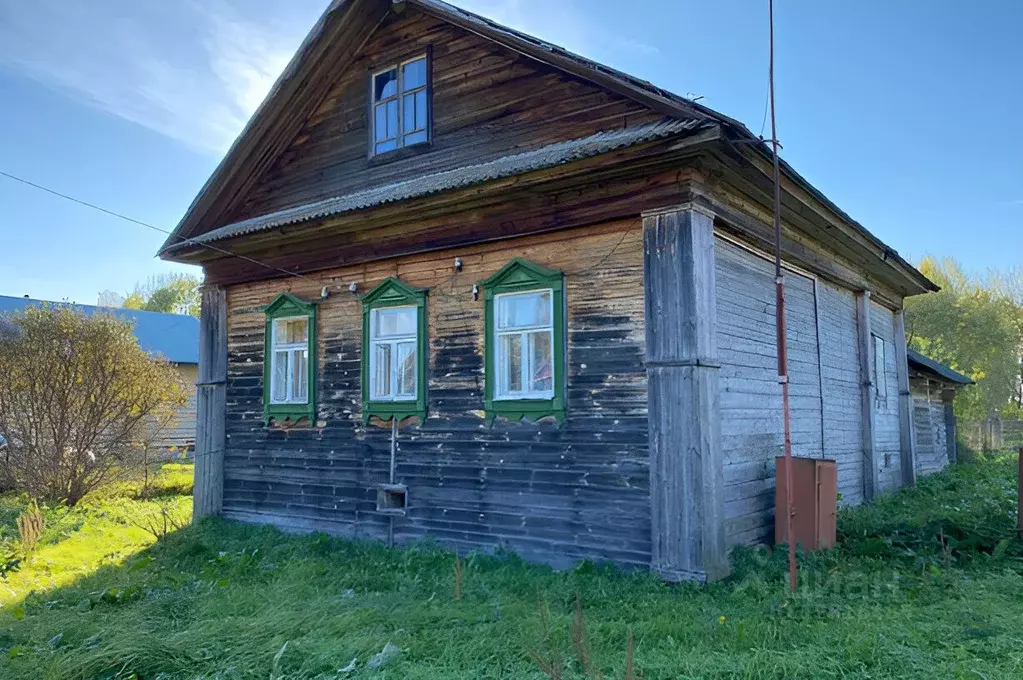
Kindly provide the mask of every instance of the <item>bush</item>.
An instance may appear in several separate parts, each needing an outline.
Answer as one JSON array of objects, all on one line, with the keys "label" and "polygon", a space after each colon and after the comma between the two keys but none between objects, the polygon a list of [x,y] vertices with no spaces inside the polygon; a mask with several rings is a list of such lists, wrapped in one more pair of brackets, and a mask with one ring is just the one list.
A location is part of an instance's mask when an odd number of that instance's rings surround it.
[{"label": "bush", "polygon": [[185,388],[169,363],[149,357],[139,346],[129,323],[108,314],[85,315],[64,306],[30,308],[5,319],[0,327],[0,419],[0,433],[7,443],[0,460],[0,477],[13,488],[36,498],[73,505],[91,490],[136,470],[145,462],[145,451],[185,399]]}]

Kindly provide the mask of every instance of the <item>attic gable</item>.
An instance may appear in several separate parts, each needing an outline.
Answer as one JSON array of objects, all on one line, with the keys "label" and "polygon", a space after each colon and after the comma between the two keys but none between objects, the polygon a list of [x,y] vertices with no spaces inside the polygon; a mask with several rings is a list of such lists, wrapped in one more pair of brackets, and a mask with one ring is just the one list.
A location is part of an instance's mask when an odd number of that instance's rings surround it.
[{"label": "attic gable", "polygon": [[[411,7],[387,15],[349,65],[338,74],[288,146],[256,182],[239,207],[232,211],[227,222],[233,223],[275,211],[385,185],[413,177],[448,170],[607,130],[618,130],[664,119],[662,114],[610,90],[547,65],[459,27],[448,20]],[[430,55],[432,139],[429,144],[373,157],[371,153],[371,74],[426,54]]]},{"label": "attic gable", "polygon": [[314,124],[331,82],[352,63],[378,25],[402,14],[416,11],[445,21],[464,32],[569,76],[602,89],[652,115],[711,120],[728,120],[702,107],[641,81],[515,31],[437,0],[410,0],[401,3],[388,0],[333,0],[262,103],[159,252],[164,256],[177,246],[189,243],[190,238],[224,225],[241,213],[238,205],[248,199],[252,208],[253,185],[274,175],[270,168],[280,163],[286,148],[303,139],[302,126]]}]

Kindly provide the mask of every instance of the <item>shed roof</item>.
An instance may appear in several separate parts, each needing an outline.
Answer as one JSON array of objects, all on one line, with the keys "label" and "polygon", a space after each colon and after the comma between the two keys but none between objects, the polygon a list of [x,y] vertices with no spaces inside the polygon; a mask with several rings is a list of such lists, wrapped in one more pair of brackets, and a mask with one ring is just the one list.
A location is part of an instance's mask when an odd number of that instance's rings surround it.
[{"label": "shed roof", "polygon": [[908,363],[913,367],[919,370],[933,374],[941,378],[960,385],[975,384],[975,381],[945,365],[933,360],[922,354],[911,349],[907,349],[907,353]]},{"label": "shed roof", "polygon": [[54,302],[21,297],[0,296],[0,315],[20,311],[32,306],[52,305],[70,308],[88,315],[96,313],[109,313],[132,322],[135,335],[141,348],[148,353],[161,356],[171,362],[182,364],[197,364],[199,359],[199,320],[189,315],[175,314],[116,308],[111,308],[62,302]]}]

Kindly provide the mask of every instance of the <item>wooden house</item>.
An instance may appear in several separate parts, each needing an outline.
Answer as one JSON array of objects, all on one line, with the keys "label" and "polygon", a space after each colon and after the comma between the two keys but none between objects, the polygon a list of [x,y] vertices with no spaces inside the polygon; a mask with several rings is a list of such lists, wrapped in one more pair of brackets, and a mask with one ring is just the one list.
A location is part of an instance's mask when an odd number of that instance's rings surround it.
[{"label": "wooden house", "polygon": [[[159,253],[166,259],[202,265],[204,274],[195,512],[282,526],[404,541],[428,536],[456,548],[506,549],[562,567],[584,557],[649,568],[670,579],[714,579],[726,572],[729,545],[763,540],[773,532],[773,461],[782,444],[780,389],[776,373],[770,155],[764,143],[735,120],[645,82],[436,0],[337,0],[329,7]],[[840,493],[854,503],[914,479],[903,310],[903,298],[936,289],[928,279],[783,163],[783,219],[795,454],[837,459]]]}]

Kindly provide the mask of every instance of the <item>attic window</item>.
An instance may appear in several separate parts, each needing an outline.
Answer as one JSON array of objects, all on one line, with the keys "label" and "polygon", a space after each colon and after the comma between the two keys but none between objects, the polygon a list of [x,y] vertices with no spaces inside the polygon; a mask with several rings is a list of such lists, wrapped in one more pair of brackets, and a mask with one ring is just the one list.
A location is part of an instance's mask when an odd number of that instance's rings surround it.
[{"label": "attic window", "polygon": [[430,124],[429,60],[427,54],[412,58],[373,74],[371,86],[372,106],[372,134],[371,155],[377,155],[430,141]]}]

